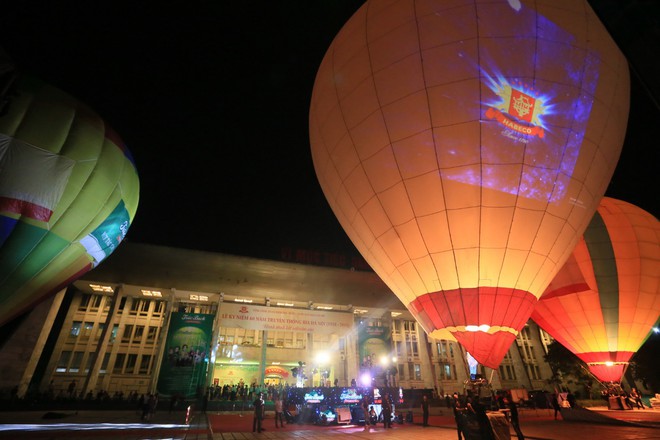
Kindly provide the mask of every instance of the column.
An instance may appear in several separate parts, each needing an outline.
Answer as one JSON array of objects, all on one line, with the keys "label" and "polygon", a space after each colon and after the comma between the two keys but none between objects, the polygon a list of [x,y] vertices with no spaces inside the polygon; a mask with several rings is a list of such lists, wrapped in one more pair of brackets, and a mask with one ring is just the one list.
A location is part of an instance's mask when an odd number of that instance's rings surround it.
[{"label": "column", "polygon": [[88,392],[95,390],[99,375],[100,368],[106,351],[108,347],[110,334],[112,333],[113,321],[119,306],[122,295],[123,285],[120,284],[113,289],[112,304],[109,310],[104,323],[104,328],[97,344],[96,352],[88,354],[94,357],[89,371],[82,387],[83,395],[87,395]]},{"label": "column", "polygon": [[172,287],[169,301],[166,302],[166,306],[164,312],[164,318],[160,333],[158,353],[157,357],[154,361],[152,370],[150,388],[149,386],[150,391],[156,391],[162,362],[164,355],[167,338],[168,334],[172,308],[178,303],[175,296],[176,290]]}]

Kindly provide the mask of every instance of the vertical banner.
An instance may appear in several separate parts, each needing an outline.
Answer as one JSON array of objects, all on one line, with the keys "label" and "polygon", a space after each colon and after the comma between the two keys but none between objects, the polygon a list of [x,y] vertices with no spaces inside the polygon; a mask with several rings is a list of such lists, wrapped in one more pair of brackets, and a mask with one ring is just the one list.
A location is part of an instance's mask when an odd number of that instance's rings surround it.
[{"label": "vertical banner", "polygon": [[200,396],[204,392],[209,353],[211,344],[214,315],[207,314],[180,313],[175,311],[171,316],[165,352],[161,366],[157,388],[160,395],[165,397],[176,395],[188,398]]},{"label": "vertical banner", "polygon": [[382,356],[386,356],[390,359],[392,350],[391,341],[391,331],[390,327],[380,326],[370,326],[360,325],[359,330],[358,339],[360,359],[360,364],[362,369],[369,369],[373,371],[378,371],[381,369],[380,360]]}]

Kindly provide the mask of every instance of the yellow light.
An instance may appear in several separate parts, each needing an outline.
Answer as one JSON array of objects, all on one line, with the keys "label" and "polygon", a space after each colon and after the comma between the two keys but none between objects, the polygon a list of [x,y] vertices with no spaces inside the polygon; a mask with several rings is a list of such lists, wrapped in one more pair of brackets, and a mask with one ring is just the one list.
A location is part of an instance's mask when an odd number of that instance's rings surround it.
[{"label": "yellow light", "polygon": [[615,363],[611,361],[607,361],[606,363],[605,361],[605,365],[609,367],[613,366],[614,364]]},{"label": "yellow light", "polygon": [[326,352],[319,352],[316,357],[316,359],[315,359],[317,364],[322,365],[326,364],[330,359],[329,354]]}]

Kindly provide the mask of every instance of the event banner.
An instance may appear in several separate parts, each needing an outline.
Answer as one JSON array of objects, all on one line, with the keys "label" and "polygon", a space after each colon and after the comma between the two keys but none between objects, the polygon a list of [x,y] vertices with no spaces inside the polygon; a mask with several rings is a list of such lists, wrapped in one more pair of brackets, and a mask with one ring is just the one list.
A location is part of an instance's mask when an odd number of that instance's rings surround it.
[{"label": "event banner", "polygon": [[391,332],[390,327],[380,326],[370,326],[360,325],[358,335],[358,348],[360,355],[362,368],[372,368],[379,365],[381,356],[390,356],[392,348],[391,339]]},{"label": "event banner", "polygon": [[292,331],[314,333],[337,334],[342,335],[350,332],[353,325],[353,313],[286,308],[261,306],[228,302],[222,304],[220,310],[220,327],[239,328],[253,330],[284,331]]},{"label": "event banner", "polygon": [[161,366],[157,388],[160,395],[165,397],[175,395],[186,397],[196,397],[204,389],[208,362],[208,357],[212,339],[212,332],[214,315],[207,314],[180,313],[175,311],[171,316],[164,357]]}]

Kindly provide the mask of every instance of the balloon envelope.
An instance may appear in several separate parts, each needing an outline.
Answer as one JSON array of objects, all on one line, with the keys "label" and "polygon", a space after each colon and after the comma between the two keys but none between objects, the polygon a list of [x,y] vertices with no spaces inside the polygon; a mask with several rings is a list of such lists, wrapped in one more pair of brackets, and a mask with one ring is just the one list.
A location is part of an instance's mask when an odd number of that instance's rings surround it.
[{"label": "balloon envelope", "polygon": [[126,234],[136,212],[139,196],[139,181],[132,158],[119,137],[92,110],[58,89],[32,79],[24,79],[18,85],[5,114],[0,117],[0,325],[19,314],[39,300],[74,280],[99,263],[117,247]]},{"label": "balloon envelope", "polygon": [[570,0],[552,2],[415,0],[369,1],[358,10],[333,41],[320,66],[314,86],[310,112],[310,139],[315,170],[325,195],[342,226],[364,258],[408,308],[429,334],[446,329],[481,363],[496,368],[529,316],[536,301],[566,259],[592,216],[615,168],[624,137],[629,103],[628,64],[586,2]]},{"label": "balloon envelope", "polygon": [[660,222],[649,213],[627,202],[609,198],[604,198],[584,234],[567,262],[548,287],[536,306],[531,318],[559,342],[587,363],[591,371],[603,382],[619,381],[631,357],[639,348],[648,336],[660,316]]}]

